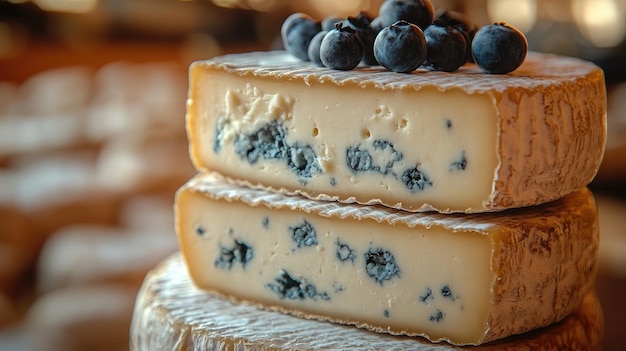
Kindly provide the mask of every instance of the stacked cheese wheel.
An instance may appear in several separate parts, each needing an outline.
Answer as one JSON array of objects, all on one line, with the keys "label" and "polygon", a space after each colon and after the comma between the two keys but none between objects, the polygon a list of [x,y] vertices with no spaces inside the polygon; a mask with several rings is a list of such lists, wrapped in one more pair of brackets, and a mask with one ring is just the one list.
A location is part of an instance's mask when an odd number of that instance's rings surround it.
[{"label": "stacked cheese wheel", "polygon": [[182,260],[173,258],[148,276],[138,298],[133,322],[131,346],[148,350],[160,345],[247,349],[364,349],[393,344],[393,349],[431,349],[436,341],[443,350],[458,345],[484,345],[495,348],[579,346],[597,348],[601,332],[600,314],[591,290],[597,265],[599,234],[594,197],[586,187],[594,177],[603,154],[606,135],[606,105],[603,72],[596,66],[576,59],[532,53],[518,70],[507,75],[489,76],[470,64],[453,73],[422,71],[401,75],[374,67],[337,72],[296,60],[283,51],[231,55],[191,64],[187,120],[191,157],[199,173],[178,191],[175,208]]}]

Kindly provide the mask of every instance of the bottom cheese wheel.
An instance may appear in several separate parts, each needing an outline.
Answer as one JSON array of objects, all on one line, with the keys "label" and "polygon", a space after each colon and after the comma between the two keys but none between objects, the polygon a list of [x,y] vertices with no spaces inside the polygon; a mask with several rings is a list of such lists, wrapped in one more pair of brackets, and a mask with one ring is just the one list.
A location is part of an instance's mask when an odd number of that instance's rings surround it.
[{"label": "bottom cheese wheel", "polygon": [[585,188],[555,202],[540,206],[497,213],[468,214],[410,213],[380,206],[365,206],[313,200],[229,184],[214,175],[198,175],[178,192],[175,207],[177,232],[181,250],[192,280],[198,287],[267,308],[300,316],[348,324],[395,335],[423,336],[433,342],[444,341],[458,345],[476,345],[546,326],[561,320],[578,308],[592,287],[598,259],[599,227],[593,194]]},{"label": "bottom cheese wheel", "polygon": [[[382,350],[441,351],[460,350],[464,348],[445,343],[433,344],[422,338],[389,335],[343,325],[304,319],[276,312],[262,310],[250,305],[234,303],[218,295],[196,288],[189,278],[186,268],[179,254],[174,254],[149,273],[137,297],[131,325],[130,348],[135,351],[171,350],[236,351],[329,350],[360,351],[367,350]],[[571,315],[560,322],[547,327],[478,346],[468,348],[473,351],[500,350],[506,351],[523,350],[527,351],[550,350],[600,350],[604,331],[602,312],[596,296],[591,292],[585,298],[582,305]]]}]

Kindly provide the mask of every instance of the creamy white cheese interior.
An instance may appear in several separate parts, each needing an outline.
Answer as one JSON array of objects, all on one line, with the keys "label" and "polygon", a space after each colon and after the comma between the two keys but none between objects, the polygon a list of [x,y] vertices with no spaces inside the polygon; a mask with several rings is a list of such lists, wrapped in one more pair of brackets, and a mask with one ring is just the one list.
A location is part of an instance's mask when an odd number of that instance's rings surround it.
[{"label": "creamy white cheese interior", "polygon": [[310,194],[334,194],[342,198],[356,198],[359,202],[382,198],[386,204],[402,206],[419,200],[440,209],[447,209],[453,202],[456,209],[480,209],[491,194],[498,165],[497,152],[498,121],[491,96],[481,93],[469,94],[460,89],[450,89],[444,93],[431,86],[421,88],[418,95],[413,88],[386,90],[368,89],[348,83],[341,86],[329,81],[307,83],[236,75],[212,70],[209,74],[199,76],[190,109],[195,115],[190,130],[193,135],[192,155],[199,164],[208,164],[215,170],[233,178],[248,179],[251,174],[256,181],[274,188],[303,189]]},{"label": "creamy white cheese interior", "polygon": [[[261,310],[247,304],[234,304],[227,300],[196,288],[189,279],[186,268],[178,254],[166,260],[148,274],[137,296],[130,331],[130,348],[137,351],[174,350],[181,345],[193,350],[213,350],[218,346],[227,350],[250,351],[266,350],[281,351],[305,350],[310,351],[340,350],[345,351],[380,350],[409,351],[459,351],[459,347],[443,343],[434,344],[419,338],[398,337],[357,328],[347,327]],[[597,297],[593,294],[589,294],[579,309],[561,322],[535,332],[483,345],[477,349],[482,351],[523,350],[563,350],[576,349],[598,350],[602,348],[604,332],[602,310]]]},{"label": "creamy white cheese interior", "polygon": [[205,195],[188,193],[181,198],[181,241],[187,256],[191,275],[198,285],[241,299],[300,310],[309,314],[379,326],[389,326],[395,331],[415,332],[416,328],[434,340],[445,338],[463,342],[475,342],[484,335],[493,276],[490,271],[491,243],[487,237],[477,232],[455,233],[435,226],[429,230],[410,228],[402,224],[391,228],[373,221],[340,221],[284,210],[274,211],[264,207],[249,208],[246,204],[207,201]]},{"label": "creamy white cheese interior", "polygon": [[577,308],[592,285],[597,264],[598,240],[598,224],[592,195],[586,188],[552,204],[505,213],[467,215],[430,213],[411,213],[378,206],[365,206],[313,200],[229,184],[214,174],[197,176],[178,192],[175,207],[178,238],[192,279],[201,288],[217,291],[228,297],[249,301],[295,314],[357,325],[394,334],[423,335],[432,340],[447,340],[456,344],[477,344],[548,325],[563,318]]},{"label": "creamy white cheese interior", "polygon": [[606,90],[602,71],[595,65],[576,59],[530,52],[521,68],[506,75],[486,74],[471,63],[452,73],[423,70],[401,75],[378,67],[362,67],[349,71],[332,70],[297,60],[283,50],[227,55],[193,63],[190,68],[187,122],[191,159],[199,172],[217,171],[237,183],[276,191],[301,194],[310,198],[384,205],[414,212],[434,210],[441,212],[491,212],[546,203],[577,191],[591,182],[600,164],[606,139]]}]

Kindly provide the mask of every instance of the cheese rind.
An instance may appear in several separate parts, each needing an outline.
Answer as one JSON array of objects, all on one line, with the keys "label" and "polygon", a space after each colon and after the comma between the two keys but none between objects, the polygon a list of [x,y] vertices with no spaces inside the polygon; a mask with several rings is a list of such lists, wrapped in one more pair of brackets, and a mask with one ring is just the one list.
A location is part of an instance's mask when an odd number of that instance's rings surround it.
[{"label": "cheese rind", "polygon": [[433,341],[447,341],[454,344],[480,344],[548,325],[562,319],[576,309],[591,289],[597,265],[598,239],[598,222],[592,194],[585,188],[551,204],[499,213],[476,215],[425,213],[410,213],[379,206],[366,206],[320,201],[231,185],[215,174],[199,175],[178,191],[175,208],[178,239],[191,277],[198,286],[241,300],[301,316],[350,324],[392,334],[421,335]]},{"label": "cheese rind", "polygon": [[331,70],[295,60],[286,53],[278,51],[224,56],[191,64],[187,119],[191,158],[197,169],[217,171],[238,183],[291,193],[299,193],[312,198],[383,205],[413,211],[437,210],[441,212],[484,212],[539,204],[554,200],[586,186],[595,176],[603,153],[606,136],[606,96],[603,73],[596,65],[570,58],[531,53],[519,69],[508,75],[490,75],[469,64],[452,73],[419,70],[411,74],[397,74],[378,67],[363,67],[347,72]]},{"label": "cheese rind", "polygon": [[[251,305],[236,303],[196,288],[188,276],[186,266],[177,253],[165,261],[148,274],[141,289],[138,293],[131,324],[130,349],[134,351],[171,350],[180,350],[182,345],[187,349],[212,351],[223,350],[262,350],[271,351],[304,350],[314,351],[329,350],[360,351],[364,350],[427,351],[452,351],[460,348],[444,343],[434,344],[422,339],[375,333],[362,329],[298,318],[280,313],[260,310]],[[471,348],[478,351],[547,351],[572,349],[593,351],[601,349],[604,329],[602,312],[596,296],[589,293],[580,308],[561,322],[544,328]]]}]

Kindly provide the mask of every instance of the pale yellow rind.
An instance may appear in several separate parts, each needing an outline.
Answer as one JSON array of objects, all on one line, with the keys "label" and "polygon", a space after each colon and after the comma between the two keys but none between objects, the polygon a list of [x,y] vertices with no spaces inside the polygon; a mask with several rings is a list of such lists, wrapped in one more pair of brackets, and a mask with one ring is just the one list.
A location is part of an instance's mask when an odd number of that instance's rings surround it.
[{"label": "pale yellow rind", "polygon": [[[363,67],[347,72],[330,70],[299,61],[282,51],[230,55],[193,63],[190,68],[190,87],[188,99],[187,122],[191,159],[198,170],[218,171],[236,183],[290,193],[298,193],[311,198],[384,205],[416,212],[434,210],[441,212],[482,212],[534,205],[552,201],[589,184],[596,174],[603,155],[606,138],[606,95],[603,72],[595,65],[576,59],[530,52],[522,67],[507,75],[485,75],[474,65],[469,64],[452,73],[419,70],[411,74],[397,74],[378,67]],[[487,124],[480,127],[486,137],[473,138],[472,143],[491,151],[479,152],[486,158],[481,163],[481,176],[474,176],[480,184],[444,192],[433,197],[422,192],[401,197],[402,190],[383,190],[388,184],[375,185],[352,185],[347,176],[336,188],[313,181],[306,185],[286,178],[279,167],[272,176],[263,166],[249,169],[231,167],[231,161],[214,155],[210,138],[219,112],[203,105],[202,101],[216,92],[206,91],[205,81],[213,79],[211,85],[228,89],[230,77],[243,79],[253,84],[276,84],[292,87],[308,87],[311,92],[340,88],[335,94],[342,99],[357,99],[360,95],[369,100],[377,94],[393,94],[406,96],[405,103],[426,93],[449,94],[449,106],[458,103],[459,91],[467,99],[482,104],[484,99],[491,102],[491,111],[467,112],[467,117]],[[325,152],[323,161],[328,163],[329,171],[346,161],[332,159],[342,153],[332,145],[321,146],[326,141],[322,138],[318,151]],[[305,114],[294,119],[293,129],[300,132],[313,128],[322,116],[309,116]],[[408,135],[390,140],[403,146],[405,150],[422,135]],[[438,159],[438,154],[434,153],[420,158]],[[353,121],[357,131],[361,119]],[[445,187],[459,186],[456,181]],[[421,129],[414,127],[409,130],[413,133]],[[330,100],[318,102],[323,107]],[[394,121],[403,127],[404,120]],[[419,121],[408,120],[409,126]],[[342,116],[330,116],[339,121]],[[357,108],[360,104],[349,102]]]},{"label": "pale yellow rind", "polygon": [[[434,341],[446,341],[456,344],[481,344],[549,325],[563,319],[576,310],[591,289],[597,267],[599,234],[595,203],[590,191],[584,188],[555,202],[535,207],[507,211],[499,213],[469,214],[410,213],[379,206],[365,206],[313,200],[259,190],[242,188],[226,183],[217,175],[199,175],[182,188],[177,195],[176,213],[179,242],[194,282],[203,289],[216,290],[230,297],[301,316],[350,324],[392,334],[419,335]],[[189,215],[194,211],[207,212],[198,207],[204,202],[212,204],[215,217],[221,218],[220,211],[232,211],[226,204],[245,204],[236,208],[237,216],[248,219],[256,208],[269,208],[275,213],[282,211],[293,213],[294,219],[306,214],[324,218],[336,226],[353,221],[367,223],[373,232],[381,232],[388,236],[390,242],[404,230],[414,231],[416,236],[437,238],[447,232],[456,234],[455,241],[470,237],[487,241],[492,253],[485,252],[488,262],[481,274],[491,278],[484,291],[483,309],[475,318],[483,321],[471,335],[446,335],[439,331],[425,331],[422,326],[406,324],[387,325],[372,317],[341,318],[341,314],[316,310],[315,306],[295,306],[278,299],[274,300],[237,290],[224,291],[222,286],[209,273],[214,257],[199,259],[205,252],[193,229],[198,215]]]},{"label": "pale yellow rind", "polygon": [[[298,350],[333,350],[356,351],[368,350],[453,351],[461,348],[444,343],[434,344],[420,338],[403,337],[375,333],[362,329],[298,318],[280,313],[262,310],[247,304],[233,303],[228,300],[196,288],[188,276],[183,260],[176,254],[167,259],[148,274],[137,297],[130,329],[130,349],[134,351],[175,350],[195,350],[218,351],[232,350],[247,351],[258,350],[275,351]],[[602,311],[596,296],[590,293],[577,310],[562,321],[551,326],[471,348],[478,351],[555,351],[568,350],[593,351],[601,349],[604,330]]]}]

